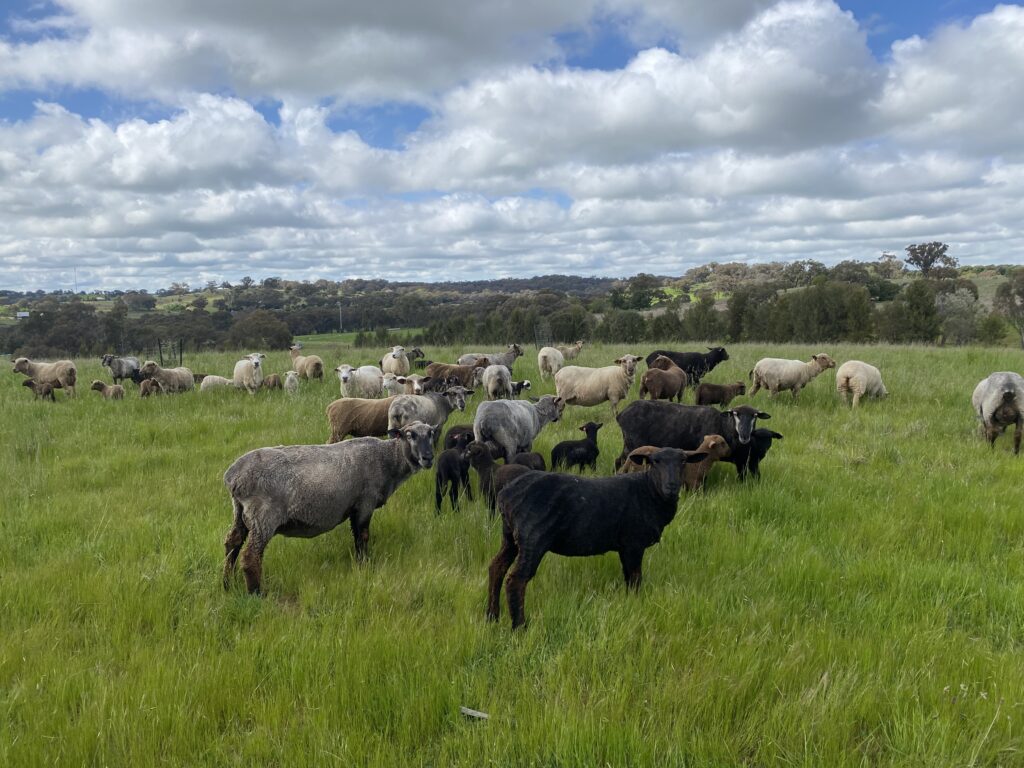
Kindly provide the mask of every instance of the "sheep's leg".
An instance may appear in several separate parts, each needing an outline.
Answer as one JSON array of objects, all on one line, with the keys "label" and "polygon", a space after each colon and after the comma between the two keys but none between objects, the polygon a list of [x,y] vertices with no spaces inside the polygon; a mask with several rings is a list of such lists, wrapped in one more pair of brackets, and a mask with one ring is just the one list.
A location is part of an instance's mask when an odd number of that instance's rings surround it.
[{"label": "sheep's leg", "polygon": [[465,487],[468,500],[470,501],[474,501],[472,486],[469,475],[469,470],[468,466],[464,466],[461,472],[461,484]]},{"label": "sheep's leg", "polygon": [[234,570],[238,555],[248,535],[248,529],[242,517],[242,504],[237,500],[233,499],[234,518],[232,527],[229,531],[225,540],[225,559],[223,571],[223,585],[225,590],[229,589],[230,577]]},{"label": "sheep's leg", "polygon": [[759,378],[755,377],[753,382],[753,386],[750,391],[749,396],[752,397],[761,389],[761,383]]},{"label": "sheep's leg", "polygon": [[358,562],[365,562],[368,556],[369,528],[373,510],[368,511],[358,510],[354,510],[350,518],[350,523],[354,540],[356,558]]},{"label": "sheep's leg", "polygon": [[459,512],[459,505],[458,496],[460,485],[457,475],[451,479],[449,483],[449,498],[453,512]]},{"label": "sheep's leg", "polygon": [[793,392],[793,401],[797,401],[800,391],[800,387],[794,387]]},{"label": "sheep's leg", "polygon": [[994,449],[994,444],[996,439],[1000,433],[1000,429],[997,425],[991,424],[985,427],[986,436],[990,444],[990,448]]},{"label": "sheep's leg", "polygon": [[499,620],[500,608],[500,596],[501,588],[508,570],[518,554],[518,548],[511,529],[508,525],[503,525],[503,538],[501,547],[489,565],[489,571],[487,619],[495,622]]},{"label": "sheep's leg", "polygon": [[440,515],[441,513],[442,500],[444,491],[444,483],[440,475],[436,475],[435,480],[435,514]]},{"label": "sheep's leg", "polygon": [[[859,402],[862,395],[862,392],[854,390],[852,400],[852,408],[857,408]],[[845,403],[845,397],[844,400]]]},{"label": "sheep's leg", "polygon": [[525,615],[524,608],[526,587],[528,583],[536,574],[543,552],[538,556],[534,552],[520,548],[519,555],[514,566],[506,579],[506,598],[508,602],[513,629],[519,628],[525,624]]},{"label": "sheep's leg", "polygon": [[620,560],[627,589],[638,590],[641,584],[642,578],[642,561],[645,550],[642,549],[638,550],[625,550],[619,552]]},{"label": "sheep's leg", "polygon": [[1019,419],[1017,420],[1014,437],[1014,454],[1019,455],[1022,436],[1022,431],[1024,431],[1024,419]]},{"label": "sheep's leg", "polygon": [[271,536],[258,529],[252,529],[250,533],[248,543],[242,553],[242,569],[249,594],[261,594],[262,561],[264,552]]}]

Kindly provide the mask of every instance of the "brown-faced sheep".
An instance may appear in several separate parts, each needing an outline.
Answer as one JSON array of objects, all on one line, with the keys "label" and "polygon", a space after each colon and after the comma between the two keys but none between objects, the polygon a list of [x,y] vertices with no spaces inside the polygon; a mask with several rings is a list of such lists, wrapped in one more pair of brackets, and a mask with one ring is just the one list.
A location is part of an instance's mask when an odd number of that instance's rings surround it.
[{"label": "brown-faced sheep", "polygon": [[75,396],[75,386],[77,379],[77,370],[74,363],[69,360],[62,360],[51,363],[41,362],[33,362],[25,357],[18,357],[13,364],[13,372],[22,374],[40,384],[49,384],[54,389],[64,389],[70,398]]},{"label": "brown-faced sheep", "polygon": [[47,399],[56,403],[53,386],[48,383],[40,383],[31,378],[22,381],[22,386],[30,388],[34,394],[34,399]]},{"label": "brown-faced sheep", "polygon": [[270,390],[279,390],[283,388],[283,383],[280,375],[275,373],[276,374],[270,374],[265,377],[263,381],[262,388]]},{"label": "brown-faced sheep", "polygon": [[145,379],[139,384],[140,393],[140,397],[144,398],[156,395],[164,395],[164,390],[160,382],[154,379]]},{"label": "brown-faced sheep", "polygon": [[388,410],[396,397],[378,399],[342,398],[334,401],[327,407],[326,411],[331,429],[331,433],[328,443],[341,442],[349,433],[355,437],[382,437],[388,434]]},{"label": "brown-faced sheep", "polygon": [[98,380],[94,380],[91,385],[91,390],[101,393],[104,399],[111,400],[123,400],[125,392],[123,386],[119,384],[115,384],[109,385],[102,381]]},{"label": "brown-faced sheep", "polygon": [[701,383],[696,389],[696,405],[721,405],[724,409],[737,395],[746,395],[746,385],[740,381],[731,384],[723,385],[708,383]]},{"label": "brown-faced sheep", "polygon": [[301,345],[295,345],[289,348],[289,352],[292,360],[292,366],[300,378],[309,380],[316,379],[323,383],[324,368],[324,364],[322,360],[319,356],[315,355],[302,356],[300,353]]},{"label": "brown-faced sheep", "polygon": [[645,372],[641,379],[639,398],[643,399],[645,395],[649,395],[650,400],[665,400],[681,402],[688,383],[688,376],[677,364],[668,357],[659,355],[652,362],[649,370]]},{"label": "brown-faced sheep", "polygon": [[426,373],[430,378],[446,381],[457,379],[459,384],[467,389],[473,389],[482,384],[482,376],[489,363],[486,358],[477,359],[477,365],[454,365],[435,362],[427,366]]},{"label": "brown-faced sheep", "polygon": [[165,394],[189,391],[194,388],[194,379],[192,371],[186,367],[181,367],[166,369],[161,367],[154,361],[146,361],[139,372],[148,379],[154,379],[159,382]]},{"label": "brown-faced sheep", "polygon": [[564,360],[572,360],[577,358],[581,351],[584,345],[584,340],[577,340],[572,346],[558,346],[557,349],[563,356]]},{"label": "brown-faced sheep", "polygon": [[606,401],[610,402],[613,416],[617,416],[617,404],[626,397],[633,382],[637,363],[641,358],[635,355],[627,354],[615,360],[615,365],[595,369],[576,366],[566,366],[555,374],[556,393],[569,405],[594,406]]}]

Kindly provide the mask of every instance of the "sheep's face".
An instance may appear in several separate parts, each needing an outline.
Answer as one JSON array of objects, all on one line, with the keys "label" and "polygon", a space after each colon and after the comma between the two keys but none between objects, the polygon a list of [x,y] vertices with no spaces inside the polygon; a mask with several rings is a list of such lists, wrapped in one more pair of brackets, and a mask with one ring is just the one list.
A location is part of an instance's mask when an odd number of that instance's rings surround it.
[{"label": "sheep's face", "polygon": [[456,386],[444,391],[450,405],[460,411],[465,411],[466,397],[472,395],[473,391],[460,386]]},{"label": "sheep's face", "polygon": [[673,448],[663,448],[650,454],[642,454],[636,458],[648,466],[648,477],[656,492],[664,498],[670,498],[678,495],[683,485],[684,479],[684,469],[686,464],[698,462],[706,458],[708,454],[704,452],[689,452]]},{"label": "sheep's face", "polygon": [[738,395],[746,395],[746,387],[745,382],[739,381],[734,383],[734,386]]},{"label": "sheep's face", "polygon": [[724,347],[708,347],[709,352],[707,355],[708,358],[715,362],[715,364],[728,360],[729,360],[729,356]]},{"label": "sheep's face", "polygon": [[102,392],[105,388],[105,384],[99,380],[94,380],[91,385],[91,389],[93,390]]},{"label": "sheep's face", "polygon": [[470,442],[466,449],[466,453],[472,466],[478,469],[492,465],[494,461],[490,450],[486,444],[482,442]]},{"label": "sheep's face", "polygon": [[633,376],[635,372],[637,364],[642,358],[631,354],[627,354],[615,360],[614,362],[622,367],[627,376]]},{"label": "sheep's face", "polygon": [[769,419],[770,415],[751,406],[745,405],[733,409],[728,412],[732,417],[739,442],[745,445],[750,442],[752,432],[756,427],[757,419]]},{"label": "sheep's face", "polygon": [[519,345],[515,343],[508,344],[508,351],[513,354],[514,357],[518,357],[523,355],[523,351]]},{"label": "sheep's face", "polygon": [[18,373],[27,373],[28,363],[28,359],[24,357],[18,357],[13,363],[13,372]]},{"label": "sheep's face", "polygon": [[721,435],[707,435],[697,450],[708,454],[718,459],[726,458],[730,453],[730,449],[726,440]]},{"label": "sheep's face", "polygon": [[342,365],[335,368],[335,372],[338,374],[339,378],[342,383],[348,383],[351,378],[353,371],[352,365]]},{"label": "sheep's face", "polygon": [[818,367],[823,371],[827,369],[836,367],[836,363],[828,354],[820,353],[812,357],[812,360],[817,363]]},{"label": "sheep's face", "polygon": [[146,361],[140,370],[141,375],[148,378],[154,376],[159,368],[158,364],[153,361]]},{"label": "sheep's face", "polygon": [[433,441],[441,427],[432,427],[422,422],[414,421],[402,428],[398,436],[405,444],[404,449],[410,462],[428,470],[432,465],[434,457]]},{"label": "sheep's face", "polygon": [[578,428],[582,431],[589,437],[596,436],[597,432],[603,425],[602,423],[588,422]]},{"label": "sheep's face", "polygon": [[101,366],[110,366],[114,360],[113,355],[109,354],[104,354],[101,360]]},{"label": "sheep's face", "polygon": [[392,351],[391,356],[396,359],[406,354],[404,347],[399,346],[395,346]]},{"label": "sheep's face", "polygon": [[755,442],[755,452],[762,458],[766,455],[772,444],[773,440],[780,440],[784,438],[780,433],[764,428],[759,428],[753,431],[753,438]]}]

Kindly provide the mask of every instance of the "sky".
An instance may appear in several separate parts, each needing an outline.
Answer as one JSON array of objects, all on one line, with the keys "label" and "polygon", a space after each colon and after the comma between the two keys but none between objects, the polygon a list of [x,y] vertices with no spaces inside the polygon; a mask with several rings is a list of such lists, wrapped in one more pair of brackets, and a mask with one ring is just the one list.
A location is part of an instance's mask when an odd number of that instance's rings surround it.
[{"label": "sky", "polygon": [[675,276],[707,261],[872,260],[916,242],[941,240],[963,264],[1024,263],[1024,6],[967,0],[884,2],[880,0],[501,0],[377,0],[356,3],[321,0],[260,0],[0,0],[0,288],[20,290],[148,288],[273,276],[299,280],[366,278],[437,281],[560,273],[625,277],[642,271]]}]

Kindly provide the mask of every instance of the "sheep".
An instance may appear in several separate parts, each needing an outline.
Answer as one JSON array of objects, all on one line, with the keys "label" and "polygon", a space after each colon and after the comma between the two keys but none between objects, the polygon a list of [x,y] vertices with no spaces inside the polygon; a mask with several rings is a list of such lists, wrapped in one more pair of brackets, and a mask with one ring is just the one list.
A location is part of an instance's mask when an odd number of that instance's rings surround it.
[{"label": "sheep", "polygon": [[469,444],[466,451],[467,456],[472,467],[477,471],[480,491],[484,498],[488,509],[489,515],[494,516],[496,507],[494,483],[497,467],[494,456],[486,444],[474,441]]},{"label": "sheep", "polygon": [[34,399],[48,399],[52,402],[56,402],[53,385],[49,383],[40,383],[31,378],[22,381],[22,386],[32,389],[34,395]]},{"label": "sheep", "polygon": [[487,619],[497,621],[499,617],[501,587],[507,574],[506,594],[513,630],[525,624],[524,601],[526,586],[534,576],[545,553],[552,552],[566,556],[592,556],[615,550],[619,555],[627,589],[639,589],[642,579],[642,562],[645,550],[659,541],[663,530],[675,517],[686,464],[704,460],[707,454],[664,448],[641,460],[651,464],[648,472],[593,478],[557,473],[528,472],[504,487],[497,498],[503,526],[501,547],[489,566]]},{"label": "sheep", "polygon": [[469,501],[473,500],[472,489],[469,479],[469,460],[465,449],[473,439],[472,434],[463,433],[457,439],[453,447],[445,449],[437,458],[435,469],[435,514],[441,514],[442,500],[446,486],[452,508],[454,512],[459,512],[458,496],[461,488],[465,487]]},{"label": "sheep", "polygon": [[615,365],[601,368],[588,368],[576,366],[566,366],[555,374],[556,393],[569,405],[594,406],[606,401],[610,401],[613,417],[617,416],[617,404],[626,397],[633,382],[637,363],[641,358],[631,354],[627,354],[615,360]]},{"label": "sheep", "polygon": [[655,350],[647,356],[646,361],[648,368],[659,355],[669,358],[687,374],[690,386],[696,387],[702,378],[720,363],[730,359],[725,347],[706,347],[709,351],[705,353],[693,352],[676,352],[664,350]]},{"label": "sheep", "polygon": [[688,381],[688,375],[668,357],[660,355],[651,364],[649,370],[645,372],[641,379],[639,398],[643,399],[646,393],[651,400],[675,400],[681,403]]},{"label": "sheep", "polygon": [[644,445],[636,448],[630,452],[621,466],[617,469],[616,474],[627,474],[646,471],[648,466],[642,459],[642,457],[651,455],[661,449],[659,446]]},{"label": "sheep", "polygon": [[759,463],[764,459],[772,445],[773,440],[783,440],[783,435],[770,429],[762,428],[752,430],[750,448],[746,458],[746,467],[755,479],[759,479]]},{"label": "sheep", "polygon": [[[706,458],[700,462],[687,464],[684,473],[684,482],[688,490],[692,492],[703,488],[704,481],[714,463],[730,454],[730,449],[727,441],[721,435],[706,435],[695,451],[707,454]],[[659,447],[647,445],[639,447],[630,452],[626,460],[618,471],[618,475],[646,471],[650,464],[644,463],[643,457],[648,457],[660,449]],[[766,432],[770,430],[759,430]]]},{"label": "sheep", "polygon": [[539,349],[537,361],[540,375],[542,382],[550,376],[554,376],[565,364],[565,358],[563,353],[555,347],[546,346]]},{"label": "sheep", "polygon": [[377,366],[366,365],[355,368],[347,364],[341,364],[334,369],[340,381],[340,397],[375,398],[380,396],[384,390],[384,374]]},{"label": "sheep", "polygon": [[281,390],[283,387],[281,376],[278,374],[270,374],[265,377],[262,385],[264,389],[273,390]]},{"label": "sheep", "polygon": [[104,399],[111,400],[123,400],[125,392],[124,387],[120,384],[116,384],[108,385],[104,382],[99,380],[94,380],[91,385],[90,389],[101,393]]},{"label": "sheep", "polygon": [[[392,373],[388,373],[383,375],[383,389],[391,395],[408,394],[425,394],[424,383],[433,381],[428,377],[424,377],[418,374],[411,374],[407,376],[398,376]],[[448,387],[440,387],[437,389],[445,389]]]},{"label": "sheep", "polygon": [[565,441],[558,443],[551,451],[551,466],[553,471],[563,467],[567,469],[578,467],[582,470],[584,466],[589,465],[592,471],[596,471],[598,457],[600,452],[597,443],[597,433],[603,423],[587,422],[579,428],[586,436],[584,440]]},{"label": "sheep", "polygon": [[847,401],[847,392],[852,393],[852,407],[856,408],[862,396],[885,398],[888,393],[883,383],[879,369],[862,361],[851,360],[843,363],[836,371],[836,387],[844,406]]},{"label": "sheep", "polygon": [[1024,378],[1013,372],[998,372],[990,375],[976,386],[972,396],[972,404],[974,412],[981,422],[984,433],[992,448],[997,437],[1010,425],[1015,425],[1014,442],[1014,455],[1019,454],[1022,435],[1024,431]]},{"label": "sheep", "polygon": [[479,365],[453,365],[442,363],[432,363],[426,368],[426,372],[429,377],[446,381],[456,378],[461,386],[471,389],[482,384],[483,373],[490,364],[486,359],[482,359]]},{"label": "sheep", "polygon": [[405,384],[398,381],[399,377],[395,374],[390,372],[382,375],[382,389],[388,393],[388,396],[396,396],[400,394],[405,394]]},{"label": "sheep", "polygon": [[264,377],[262,362],[266,355],[259,353],[253,353],[236,362],[233,372],[232,382],[236,388],[244,389],[251,395],[255,395],[262,385]]},{"label": "sheep", "polygon": [[746,385],[741,380],[731,384],[723,385],[708,383],[699,383],[696,392],[696,405],[721,405],[724,409],[737,395],[746,395]]},{"label": "sheep", "polygon": [[792,390],[794,401],[798,398],[800,390],[816,377],[826,370],[835,367],[835,361],[824,352],[812,356],[809,362],[772,358],[762,358],[748,374],[754,383],[749,395],[753,397],[761,388],[768,389],[770,398],[774,398],[781,391]]},{"label": "sheep", "polygon": [[542,471],[546,471],[547,467],[544,458],[540,453],[534,452],[523,452],[515,455],[510,463],[525,466],[531,469]]},{"label": "sheep", "polygon": [[392,372],[399,376],[406,376],[410,371],[410,361],[403,346],[394,346],[391,352],[387,354],[382,358],[380,366],[384,373]]},{"label": "sheep", "polygon": [[532,385],[530,380],[525,380],[513,381],[512,380],[511,385],[512,396],[517,399],[520,397],[523,391],[528,391],[532,389]]},{"label": "sheep", "polygon": [[164,392],[168,394],[192,390],[194,386],[194,380],[192,372],[186,367],[181,367],[165,369],[161,367],[154,361],[146,361],[140,370],[143,375],[159,382]]},{"label": "sheep", "polygon": [[388,433],[388,409],[397,397],[390,397],[382,399],[341,398],[328,405],[326,412],[331,429],[331,434],[327,443],[341,442],[349,433],[356,437],[382,437]]},{"label": "sheep", "polygon": [[528,402],[513,400],[487,401],[479,404],[474,421],[474,432],[476,441],[483,443],[491,440],[500,450],[506,461],[518,453],[531,451],[533,441],[546,423],[559,421],[566,402],[560,397],[546,395],[535,402]]},{"label": "sheep", "polygon": [[299,374],[294,370],[288,370],[285,375],[285,379],[283,385],[284,390],[290,395],[295,395],[298,393],[299,385]]},{"label": "sheep", "polygon": [[490,365],[484,371],[482,375],[482,385],[489,400],[508,399],[512,399],[512,392],[511,377],[508,369],[502,365]]},{"label": "sheep", "polygon": [[[455,447],[460,437],[467,434],[471,436],[474,433],[472,424],[455,425],[449,428],[444,438],[443,445],[445,450]],[[472,436],[469,440],[472,441]]]},{"label": "sheep", "polygon": [[300,378],[308,380],[317,379],[323,383],[324,365],[322,359],[316,355],[303,356],[299,354],[302,345],[295,345],[289,348],[293,368],[297,373]]},{"label": "sheep", "polygon": [[493,475],[493,493],[495,497],[500,493],[502,489],[519,477],[532,471],[538,471],[525,465],[513,463],[497,467]]},{"label": "sheep", "polygon": [[224,474],[224,482],[232,498],[233,522],[225,539],[224,588],[228,589],[239,551],[246,545],[242,560],[242,569],[248,591],[253,594],[261,594],[262,559],[266,546],[275,534],[311,538],[330,531],[348,518],[352,530],[357,560],[364,561],[368,555],[369,527],[374,511],[383,506],[396,490],[417,471],[430,468],[433,462],[435,430],[425,424],[414,422],[407,425],[390,440],[367,438],[329,445],[296,445],[260,448],[249,452],[234,461]]},{"label": "sheep", "polygon": [[515,360],[524,354],[521,348],[517,343],[512,343],[507,346],[507,351],[502,353],[468,353],[461,356],[457,361],[459,365],[487,365],[480,362],[481,358],[488,360],[489,364],[504,365],[511,374]]},{"label": "sheep", "polygon": [[164,389],[161,383],[155,379],[144,379],[140,384],[140,397],[143,398],[155,395],[164,395]]},{"label": "sheep", "polygon": [[412,349],[407,351],[407,356],[410,362],[414,364],[417,360],[426,358],[422,349],[418,347],[413,347]]},{"label": "sheep", "polygon": [[562,355],[565,360],[572,360],[577,358],[581,351],[584,345],[584,340],[577,340],[572,346],[559,346],[556,348]]},{"label": "sheep", "polygon": [[389,406],[387,427],[389,432],[413,421],[420,421],[429,425],[439,427],[444,424],[453,410],[465,411],[466,397],[472,396],[473,391],[458,386],[450,388],[443,393],[430,393],[423,395],[398,395]]},{"label": "sheep", "polygon": [[70,398],[75,396],[75,386],[77,379],[77,370],[74,363],[69,360],[62,360],[51,363],[41,362],[33,362],[25,357],[18,357],[13,364],[13,372],[20,373],[33,380],[38,384],[48,384],[54,389],[64,389]]},{"label": "sheep", "polygon": [[202,382],[209,374],[205,373],[201,373],[193,372],[193,383],[196,385],[201,384]]},{"label": "sheep", "polygon": [[104,354],[101,360],[101,365],[109,369],[114,383],[117,384],[121,383],[126,379],[133,379],[133,374],[138,372],[140,368],[140,363],[137,357],[116,357],[111,354]]},{"label": "sheep", "polygon": [[221,389],[234,386],[233,380],[223,376],[207,374],[200,384],[199,389],[200,393],[211,391],[215,389]]}]

